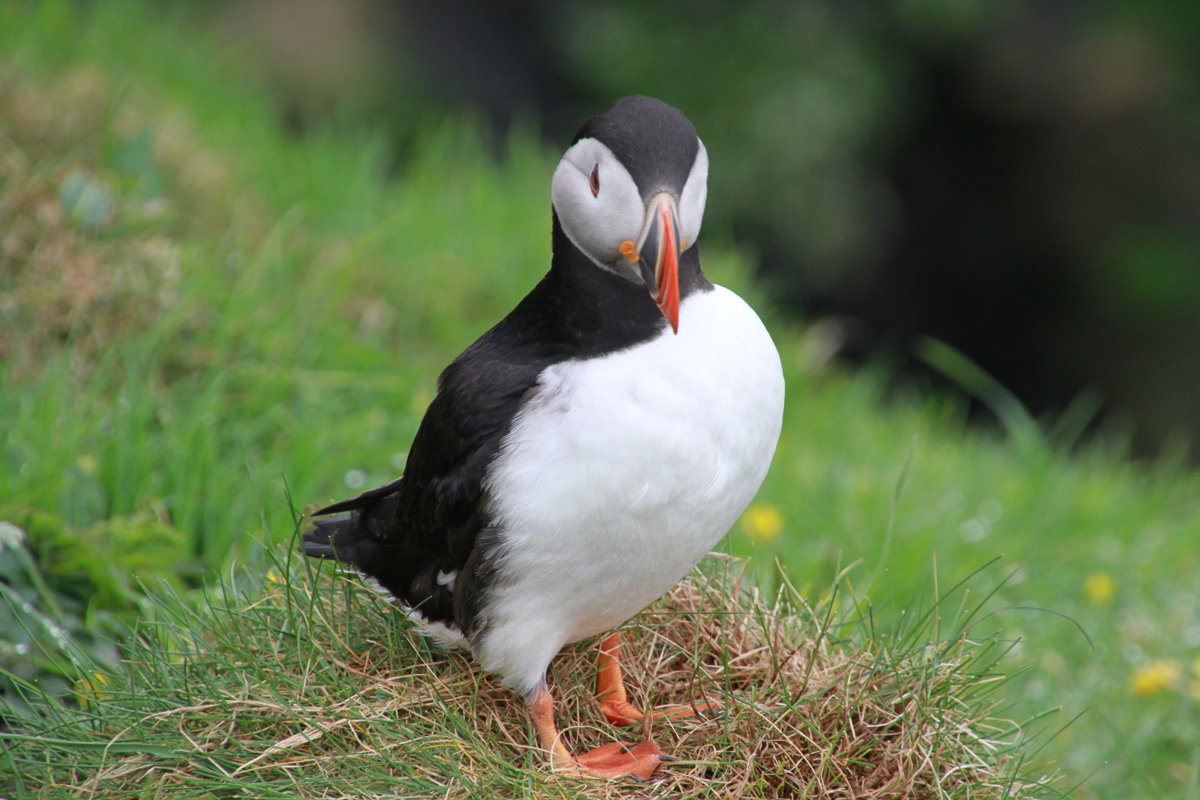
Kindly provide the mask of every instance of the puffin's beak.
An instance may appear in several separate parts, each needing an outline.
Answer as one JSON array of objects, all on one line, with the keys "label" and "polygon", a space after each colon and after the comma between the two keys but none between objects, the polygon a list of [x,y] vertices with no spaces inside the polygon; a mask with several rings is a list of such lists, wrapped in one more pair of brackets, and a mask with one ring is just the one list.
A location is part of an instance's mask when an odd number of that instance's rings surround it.
[{"label": "puffin's beak", "polygon": [[678,332],[680,299],[679,278],[679,264],[681,245],[675,200],[668,193],[660,193],[650,200],[644,225],[637,246],[642,276],[660,310],[671,326],[674,332]]}]

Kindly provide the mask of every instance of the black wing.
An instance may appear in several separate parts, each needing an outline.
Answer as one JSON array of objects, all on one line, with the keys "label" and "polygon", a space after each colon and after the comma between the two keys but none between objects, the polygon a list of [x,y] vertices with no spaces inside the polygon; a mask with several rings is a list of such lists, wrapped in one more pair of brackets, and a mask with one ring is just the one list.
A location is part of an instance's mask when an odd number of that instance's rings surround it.
[{"label": "black wing", "polygon": [[[537,386],[538,377],[547,366],[566,360],[596,357],[633,346],[663,333],[667,324],[645,289],[599,268],[569,242],[555,216],[553,230],[554,266],[532,292],[506,317],[457,358],[440,376],[438,393],[428,409],[411,446],[403,478],[317,512],[316,526],[305,537],[305,553],[351,563],[428,617],[468,630],[489,568],[480,547],[481,533],[491,526],[483,482],[517,413]],[[694,246],[680,262],[683,293],[706,287]],[[439,573],[460,572],[457,586],[443,586],[437,579]]]},{"label": "black wing", "polygon": [[[528,351],[529,337],[513,335],[511,316],[486,334],[459,357],[440,376],[438,393],[428,408],[411,446],[403,478],[315,511],[315,528],[304,535],[304,549],[308,555],[348,562],[430,618],[469,630],[483,565],[475,552],[480,532],[488,526],[484,484],[490,466],[521,405],[536,386],[539,374],[550,361]],[[465,572],[456,603],[456,587],[438,582],[438,573]]]}]

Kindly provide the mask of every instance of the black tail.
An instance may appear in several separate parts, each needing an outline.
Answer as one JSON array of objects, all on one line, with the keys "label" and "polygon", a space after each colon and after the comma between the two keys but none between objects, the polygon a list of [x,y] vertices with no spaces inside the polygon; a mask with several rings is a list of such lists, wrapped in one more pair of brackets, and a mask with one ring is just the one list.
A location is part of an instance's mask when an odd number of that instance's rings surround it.
[{"label": "black tail", "polygon": [[437,580],[441,570],[437,558],[404,548],[404,533],[396,528],[402,478],[348,500],[325,507],[311,514],[314,528],[303,534],[302,545],[305,555],[349,564],[364,575],[375,579],[381,587],[413,608],[419,608],[430,619],[455,624],[453,589]]},{"label": "black tail", "polygon": [[315,528],[303,534],[303,550],[307,556],[334,560],[362,567],[373,564],[379,556],[379,546],[377,542],[363,535],[356,514],[350,513],[314,520]]},{"label": "black tail", "polygon": [[[402,477],[383,486],[367,491],[353,498],[326,506],[312,513],[312,518],[334,515],[324,519],[312,519],[316,527],[303,535],[303,548],[306,555],[319,558],[335,560],[365,568],[369,574],[380,553],[380,543],[367,533],[370,526],[363,523],[380,516],[386,520],[395,513],[396,494],[403,481]],[[369,515],[367,520],[362,519],[363,514]]]}]

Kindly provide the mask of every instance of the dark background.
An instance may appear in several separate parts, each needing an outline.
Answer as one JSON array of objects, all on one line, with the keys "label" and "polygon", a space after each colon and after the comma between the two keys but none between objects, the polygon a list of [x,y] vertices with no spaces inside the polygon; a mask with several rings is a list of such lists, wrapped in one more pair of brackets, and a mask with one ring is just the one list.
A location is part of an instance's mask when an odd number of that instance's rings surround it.
[{"label": "dark background", "polygon": [[694,120],[713,159],[706,236],[731,241],[750,252],[781,306],[801,320],[819,320],[833,350],[844,360],[882,359],[896,366],[897,381],[953,382],[921,362],[913,343],[926,335],[946,342],[993,375],[1033,412],[1051,422],[1073,403],[1076,419],[1130,440],[1137,452],[1186,451],[1200,427],[1200,3],[1156,0],[986,2],[970,0],[643,3],[472,2],[465,0],[324,3],[317,0],[262,0],[205,7],[229,36],[247,43],[268,65],[280,97],[281,123],[300,133],[316,124],[385,125],[395,142],[395,170],[402,176],[405,149],[422,127],[449,115],[478,117],[492,132],[498,154],[512,125],[535,126],[557,150],[586,118],[624,93],[652,94],[678,106]]}]

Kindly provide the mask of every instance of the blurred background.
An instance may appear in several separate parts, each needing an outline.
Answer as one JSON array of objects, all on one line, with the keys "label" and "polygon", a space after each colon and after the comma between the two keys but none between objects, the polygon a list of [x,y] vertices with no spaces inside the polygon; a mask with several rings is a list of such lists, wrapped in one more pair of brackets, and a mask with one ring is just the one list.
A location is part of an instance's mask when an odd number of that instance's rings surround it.
[{"label": "blurred background", "polygon": [[320,125],[385,126],[399,167],[416,133],[448,115],[483,120],[499,153],[510,129],[534,127],[555,148],[565,145],[583,120],[620,95],[644,92],[677,105],[694,120],[712,155],[707,234],[746,250],[783,310],[817,324],[818,346],[832,358],[886,360],[900,380],[946,382],[920,355],[919,336],[937,338],[978,364],[1040,417],[1069,415],[1068,425],[1120,431],[1140,453],[1193,450],[1200,424],[1200,52],[1200,3],[1171,0],[899,0],[885,4],[839,0],[740,3],[540,2],[255,0],[202,6],[230,38],[252,44],[280,97],[280,123],[298,134]]}]

